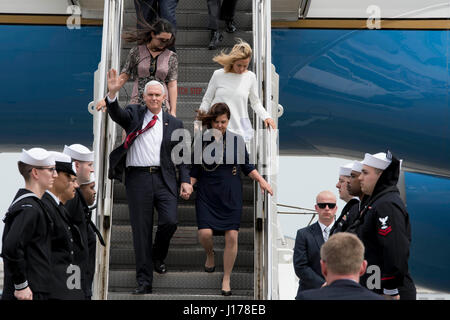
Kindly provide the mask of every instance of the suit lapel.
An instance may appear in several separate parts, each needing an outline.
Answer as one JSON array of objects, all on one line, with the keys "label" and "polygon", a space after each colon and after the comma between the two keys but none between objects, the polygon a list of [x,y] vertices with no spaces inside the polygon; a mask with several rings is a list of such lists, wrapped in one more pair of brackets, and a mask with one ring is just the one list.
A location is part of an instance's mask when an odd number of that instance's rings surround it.
[{"label": "suit lapel", "polygon": [[146,113],[148,109],[144,106],[143,108],[139,109],[139,118],[138,116],[139,122],[138,120],[137,126],[129,133],[137,131],[141,129],[142,129],[145,116]]},{"label": "suit lapel", "polygon": [[319,249],[323,245],[324,241],[321,229],[318,222],[317,222],[313,225],[312,226],[312,232],[314,236],[314,237]]},{"label": "suit lapel", "polygon": [[163,112],[163,119],[162,123],[163,127],[163,141],[165,141],[167,136],[169,124],[169,118],[166,112]]},{"label": "suit lapel", "polygon": [[160,153],[162,158],[166,145],[170,140],[170,137],[168,136],[170,133],[168,129],[170,120],[168,115],[167,113],[163,111],[163,119],[162,123],[163,129],[163,133],[161,145],[161,149]]}]

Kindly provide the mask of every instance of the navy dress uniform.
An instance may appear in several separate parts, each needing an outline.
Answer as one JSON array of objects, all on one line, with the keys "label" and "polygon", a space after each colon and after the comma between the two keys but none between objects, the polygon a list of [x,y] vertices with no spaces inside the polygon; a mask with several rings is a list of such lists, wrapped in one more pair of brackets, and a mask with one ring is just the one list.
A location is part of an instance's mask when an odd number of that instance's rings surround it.
[{"label": "navy dress uniform", "polygon": [[[407,210],[399,195],[399,191],[396,185],[398,181],[400,168],[400,161],[388,152],[384,159],[381,163],[378,155],[366,154],[363,164],[383,170],[374,188],[373,192],[361,212],[360,216],[355,222],[356,228],[352,227],[365,246],[365,258],[368,262],[368,266],[373,265],[379,266],[381,271],[381,288],[375,292],[391,295],[399,294],[401,299],[416,300],[416,289],[408,268],[409,251],[411,240],[411,227]],[[359,280],[362,285],[366,285],[370,275],[366,274]]]},{"label": "navy dress uniform", "polygon": [[[50,283],[52,278],[51,257],[51,233],[53,222],[44,205],[37,195],[31,191],[24,188],[18,191],[3,220],[5,224],[2,240],[2,256],[4,263],[4,284],[2,300],[15,300],[14,291],[29,288],[32,292],[34,300],[47,300],[50,292]],[[53,156],[45,150],[40,148],[34,148],[27,151],[23,149],[19,161],[35,167],[55,166],[55,162]]]},{"label": "navy dress uniform", "polygon": [[341,214],[332,227],[330,231],[330,235],[340,232],[345,232],[354,220],[355,220],[359,213],[359,208],[360,202],[357,198],[353,198],[348,201],[344,207],[341,212]]},{"label": "navy dress uniform", "polygon": [[[91,219],[91,211],[83,197],[79,188],[76,188],[76,193],[73,199],[66,202],[65,207],[69,213],[69,217],[72,224],[78,227],[81,233],[82,239],[86,245],[84,249],[80,248],[76,249],[76,260],[82,269],[82,286],[87,300],[91,299],[92,293],[92,285],[95,272],[96,246],[96,235],[98,236],[102,245],[105,245],[100,233]],[[94,153],[84,146],[79,144],[75,144],[64,147],[64,153],[70,156],[72,160],[83,161],[94,161]]]},{"label": "navy dress uniform", "polygon": [[[80,285],[77,289],[76,285],[81,283],[81,278],[72,285],[67,284],[70,276],[81,276],[75,268],[77,267],[75,257],[75,251],[84,250],[86,245],[83,241],[78,227],[73,225],[70,221],[67,211],[59,198],[47,189],[42,198],[42,201],[54,223],[54,225],[51,236],[51,262],[54,276],[51,283],[50,299],[67,300],[83,300],[85,297]],[[71,158],[64,154],[54,152],[57,173],[66,172],[76,177],[76,174],[72,168]]]}]

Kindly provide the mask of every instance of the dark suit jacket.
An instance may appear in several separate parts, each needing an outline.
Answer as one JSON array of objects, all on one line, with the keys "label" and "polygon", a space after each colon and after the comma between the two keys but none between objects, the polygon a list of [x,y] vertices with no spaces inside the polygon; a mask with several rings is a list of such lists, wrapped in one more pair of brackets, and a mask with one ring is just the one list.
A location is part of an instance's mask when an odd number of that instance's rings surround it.
[{"label": "dark suit jacket", "polygon": [[320,248],[324,242],[321,228],[317,222],[309,226],[298,230],[294,247],[293,262],[296,275],[299,277],[299,287],[298,292],[309,289],[318,288],[325,282],[325,280],[321,273],[320,260]]},{"label": "dark suit jacket", "polygon": [[[180,141],[171,141],[172,132],[178,129],[183,129],[183,122],[163,111],[163,135],[160,153],[160,162],[162,177],[168,188],[178,198],[176,175],[176,171],[175,166],[171,159],[171,154],[172,150]],[[148,108],[141,105],[128,105],[125,109],[121,109],[116,99],[113,103],[109,103],[107,98],[105,98],[108,113],[112,120],[119,124],[125,130],[127,135],[141,129],[143,124],[145,114]],[[125,168],[127,151],[130,149],[124,149],[124,143],[112,151],[109,157],[110,165],[108,176],[111,179],[117,179],[122,181],[122,176]],[[190,183],[189,169],[186,164],[177,165],[179,172],[179,177],[181,182]]]},{"label": "dark suit jacket", "polygon": [[296,300],[386,300],[380,295],[376,294],[365,288],[359,284],[351,280],[343,279],[341,280],[337,280],[333,282],[329,285],[322,288],[303,291],[298,293]]}]

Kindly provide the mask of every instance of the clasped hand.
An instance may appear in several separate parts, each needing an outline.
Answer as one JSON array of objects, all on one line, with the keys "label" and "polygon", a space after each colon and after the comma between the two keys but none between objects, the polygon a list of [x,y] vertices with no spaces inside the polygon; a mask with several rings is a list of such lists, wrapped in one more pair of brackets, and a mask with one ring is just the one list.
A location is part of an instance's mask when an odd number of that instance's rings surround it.
[{"label": "clasped hand", "polygon": [[193,191],[193,186],[189,183],[183,182],[185,183],[181,183],[180,191],[180,195],[184,200],[188,200]]}]

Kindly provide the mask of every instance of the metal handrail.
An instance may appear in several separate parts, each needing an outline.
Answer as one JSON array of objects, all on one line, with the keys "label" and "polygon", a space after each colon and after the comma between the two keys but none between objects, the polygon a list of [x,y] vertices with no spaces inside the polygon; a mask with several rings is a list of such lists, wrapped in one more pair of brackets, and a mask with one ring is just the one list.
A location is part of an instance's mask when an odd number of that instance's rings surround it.
[{"label": "metal handrail", "polygon": [[[110,228],[112,211],[113,193],[113,182],[107,178],[109,169],[108,156],[115,146],[116,126],[114,122],[103,112],[98,112],[92,111],[94,118],[94,141],[93,148],[95,156],[94,161],[95,172],[97,180],[97,206],[94,217],[95,221],[101,232],[107,247],[97,246],[96,261],[96,270],[94,280],[93,299],[107,299],[108,276],[110,239]],[[105,97],[107,89],[107,71],[112,68],[118,69],[120,62],[121,36],[123,21],[123,0],[105,0],[104,8],[101,60],[94,77],[94,101],[88,105],[92,108],[95,103]]]},{"label": "metal handrail", "polygon": [[[278,269],[277,239],[279,234],[276,204],[276,182],[278,147],[278,133],[271,130],[262,130],[261,121],[255,121],[255,128],[257,133],[255,138],[258,158],[257,165],[258,170],[271,185],[274,192],[273,197],[265,192],[262,198],[259,192],[255,192],[256,217],[263,227],[255,235],[255,248],[257,252],[255,256],[255,285],[258,295],[254,294],[256,299],[278,299],[278,281],[277,277]],[[253,32],[255,67],[258,83],[258,91],[264,106],[275,122],[278,116],[278,108],[273,106],[272,87],[272,75],[274,71],[271,61],[271,2],[263,0],[253,0]]]},{"label": "metal handrail", "polygon": [[301,210],[305,210],[315,212],[317,211],[313,209],[311,209],[295,206],[281,204],[277,204],[277,206],[279,206],[283,207],[296,209]]}]

